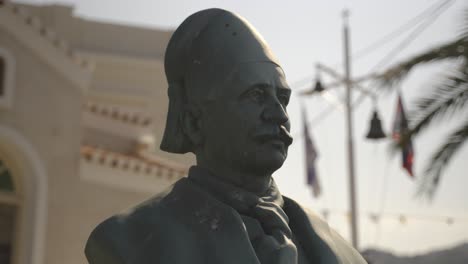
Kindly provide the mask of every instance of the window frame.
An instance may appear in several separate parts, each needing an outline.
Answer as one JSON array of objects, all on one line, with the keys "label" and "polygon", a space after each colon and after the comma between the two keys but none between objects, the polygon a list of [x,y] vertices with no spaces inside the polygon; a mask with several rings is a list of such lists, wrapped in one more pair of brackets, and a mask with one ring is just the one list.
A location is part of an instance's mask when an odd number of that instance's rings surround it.
[{"label": "window frame", "polygon": [[1,84],[3,87],[3,94],[0,95],[0,108],[7,109],[11,108],[12,106],[14,86],[14,81],[16,65],[16,62],[13,55],[7,48],[0,46],[0,57],[2,57],[4,61],[4,66],[3,83]]}]

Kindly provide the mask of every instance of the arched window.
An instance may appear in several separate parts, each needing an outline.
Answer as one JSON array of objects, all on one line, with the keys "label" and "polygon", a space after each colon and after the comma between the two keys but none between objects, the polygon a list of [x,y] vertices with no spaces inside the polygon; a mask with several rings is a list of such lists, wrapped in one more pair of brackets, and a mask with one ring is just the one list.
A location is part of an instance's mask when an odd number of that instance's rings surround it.
[{"label": "arched window", "polygon": [[6,65],[5,60],[4,58],[0,56],[0,96],[2,96],[4,95],[5,85],[5,77]]},{"label": "arched window", "polygon": [[0,107],[6,108],[10,108],[12,103],[13,93],[14,79],[15,61],[13,55],[6,49],[0,46]]},{"label": "arched window", "polygon": [[11,263],[12,255],[12,250],[14,233],[15,227],[16,205],[9,202],[8,203],[8,199],[5,199],[8,195],[13,194],[15,190],[12,176],[9,170],[2,160],[0,160],[0,198],[2,198],[0,201],[0,263]]},{"label": "arched window", "polygon": [[0,192],[14,192],[14,188],[13,181],[11,174],[9,170],[3,162],[4,161],[0,160]]}]

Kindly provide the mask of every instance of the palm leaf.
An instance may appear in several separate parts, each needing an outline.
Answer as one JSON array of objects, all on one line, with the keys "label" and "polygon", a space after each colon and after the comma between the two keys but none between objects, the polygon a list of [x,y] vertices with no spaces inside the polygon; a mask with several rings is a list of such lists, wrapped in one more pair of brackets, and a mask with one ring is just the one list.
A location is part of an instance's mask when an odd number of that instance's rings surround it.
[{"label": "palm leaf", "polygon": [[445,143],[433,154],[428,164],[425,169],[424,174],[421,178],[417,194],[419,196],[423,196],[430,199],[434,197],[435,192],[440,181],[441,175],[451,159],[467,140],[468,138],[468,116],[465,120],[465,123],[449,136]]},{"label": "palm leaf", "polygon": [[461,37],[446,44],[436,47],[414,57],[388,69],[382,73],[376,76],[376,80],[381,84],[380,86],[387,88],[393,86],[408,75],[413,68],[423,64],[438,61],[450,59],[461,58],[468,61],[468,38]]},{"label": "palm leaf", "polygon": [[468,69],[464,63],[459,71],[456,71],[445,77],[441,83],[434,88],[430,96],[421,98],[415,102],[416,108],[409,115],[411,131],[411,134],[414,135],[418,133],[423,129],[435,121],[439,121],[443,118],[449,117],[464,109],[468,103]]},{"label": "palm leaf", "polygon": [[[390,68],[375,78],[383,87],[390,88],[403,79],[416,67],[423,64],[451,59],[458,59],[460,64],[458,68],[450,72],[444,76],[439,83],[434,86],[428,96],[423,97],[415,102],[416,108],[409,115],[410,127],[409,131],[400,137],[400,141],[395,144],[393,149],[396,150],[407,145],[412,137],[417,135],[435,121],[440,121],[444,118],[458,115],[467,114],[463,111],[468,105],[468,7],[464,12],[464,19],[460,34],[455,40],[420,54],[395,66]],[[464,121],[466,123],[454,131],[432,156],[425,169],[419,185],[417,194],[432,199],[443,172],[451,159],[467,140],[468,136],[468,117],[465,116]]]},{"label": "palm leaf", "polygon": [[468,67],[463,63],[458,70],[454,71],[443,78],[438,85],[435,86],[429,96],[418,99],[415,104],[416,108],[408,114],[409,122],[409,130],[402,134],[400,138],[400,141],[395,144],[393,149],[396,150],[403,148],[409,143],[410,139],[417,135],[428,126],[434,122],[449,118],[464,110],[468,103]]},{"label": "palm leaf", "polygon": [[468,39],[468,8],[464,10],[464,20],[462,25],[461,26],[461,35],[460,33],[461,38]]}]

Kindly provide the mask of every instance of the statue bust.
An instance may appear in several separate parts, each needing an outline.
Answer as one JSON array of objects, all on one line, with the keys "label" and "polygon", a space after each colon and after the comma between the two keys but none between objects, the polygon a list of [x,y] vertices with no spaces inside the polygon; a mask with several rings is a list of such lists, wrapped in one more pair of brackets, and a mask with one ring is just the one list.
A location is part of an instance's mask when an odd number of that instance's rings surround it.
[{"label": "statue bust", "polygon": [[166,127],[160,149],[174,153],[194,152],[198,164],[190,169],[187,178],[181,179],[164,192],[137,206],[128,212],[111,217],[99,225],[92,233],[86,245],[85,253],[89,263],[96,264],[211,264],[260,264],[344,263],[355,264],[366,263],[359,253],[318,217],[292,200],[281,195],[271,175],[281,167],[287,156],[288,147],[292,142],[289,118],[286,110],[291,92],[282,69],[263,38],[245,19],[234,13],[220,9],[208,9],[196,13],[187,18],[175,31],[168,45],[165,56],[165,70],[168,83],[169,106]]}]

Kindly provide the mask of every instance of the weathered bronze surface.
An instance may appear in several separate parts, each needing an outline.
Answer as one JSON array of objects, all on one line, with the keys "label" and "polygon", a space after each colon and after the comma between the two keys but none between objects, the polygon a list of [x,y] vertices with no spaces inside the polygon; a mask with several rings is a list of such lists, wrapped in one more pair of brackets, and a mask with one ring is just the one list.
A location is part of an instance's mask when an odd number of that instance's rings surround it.
[{"label": "weathered bronze surface", "polygon": [[197,158],[197,165],[190,169],[188,177],[179,181],[165,192],[139,205],[129,212],[111,217],[99,225],[90,236],[85,251],[88,261],[94,264],[129,263],[196,264],[255,264],[350,263],[357,264],[365,262],[358,252],[351,247],[324,222],[289,198],[282,196],[272,178],[272,173],[281,167],[287,156],[287,150],[292,141],[289,118],[286,110],[291,92],[279,63],[257,31],[243,18],[236,14],[220,9],[209,9],[195,13],[185,20],[174,33],[166,50],[165,65],[166,74],[169,85],[168,92],[170,101],[165,133],[160,149],[175,153],[193,152]]}]

